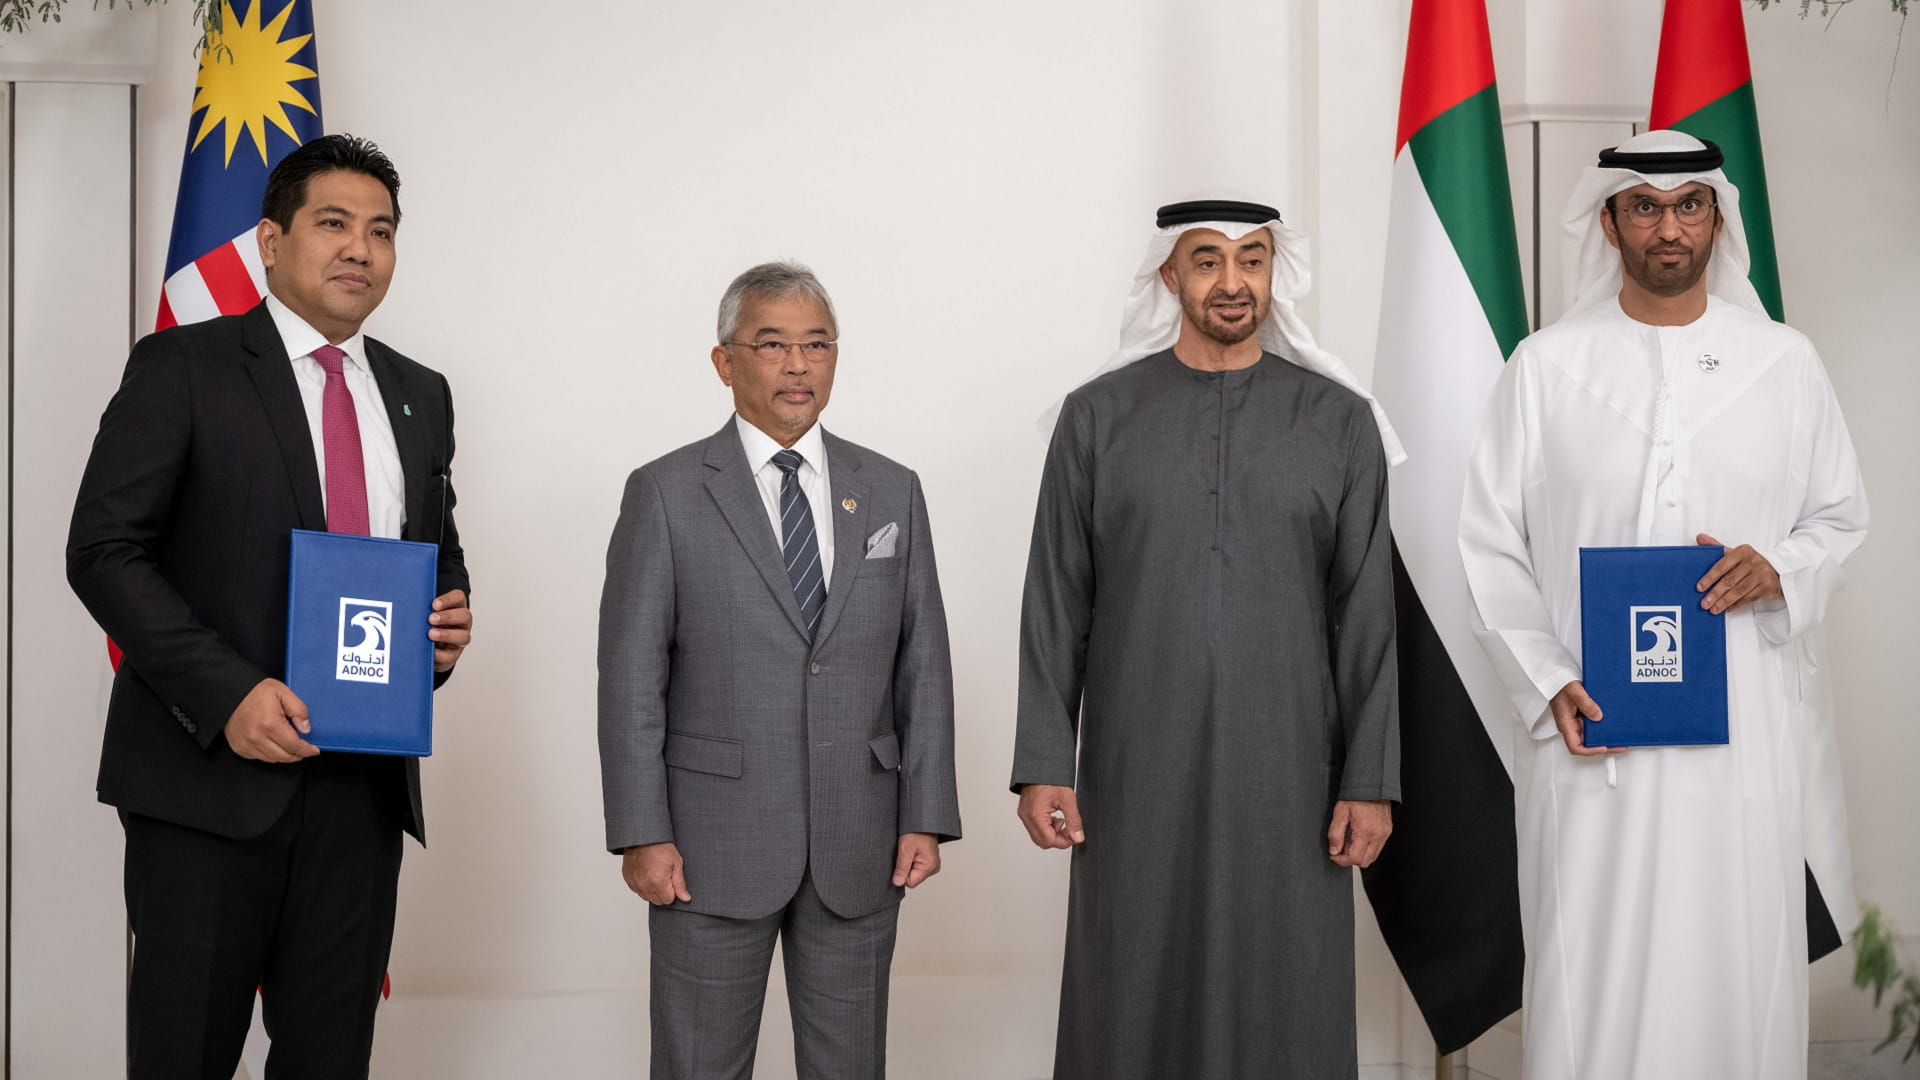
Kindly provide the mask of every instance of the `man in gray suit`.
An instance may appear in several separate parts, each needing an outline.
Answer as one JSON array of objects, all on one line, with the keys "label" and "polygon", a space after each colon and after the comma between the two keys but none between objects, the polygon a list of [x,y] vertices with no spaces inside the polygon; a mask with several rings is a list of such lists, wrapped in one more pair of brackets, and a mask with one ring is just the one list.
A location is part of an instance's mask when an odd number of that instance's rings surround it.
[{"label": "man in gray suit", "polygon": [[926,509],[915,473],[883,456],[825,433],[815,422],[830,397],[837,357],[837,324],[827,292],[804,266],[770,262],[739,275],[721,301],[713,366],[733,394],[736,413],[718,432],[632,472],[608,553],[599,635],[599,729],[608,849],[622,854],[625,883],[650,904],[652,1075],[656,1080],[718,1080],[751,1076],[772,950],[782,941],[801,1079],[878,1080],[884,1077],[888,982],[900,898],[940,869],[939,843],[960,836],[953,758],[951,661]]}]

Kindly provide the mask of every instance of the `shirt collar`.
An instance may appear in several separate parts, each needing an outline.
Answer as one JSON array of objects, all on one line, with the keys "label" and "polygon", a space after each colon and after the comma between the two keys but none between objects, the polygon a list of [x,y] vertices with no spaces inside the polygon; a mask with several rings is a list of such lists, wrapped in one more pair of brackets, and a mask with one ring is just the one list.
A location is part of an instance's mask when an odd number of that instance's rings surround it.
[{"label": "shirt collar", "polygon": [[[310,356],[315,349],[328,343],[326,338],[269,291],[265,301],[290,359],[295,360]],[[364,371],[369,370],[365,357],[365,338],[363,333],[357,332],[337,346],[346,353],[348,362]]]},{"label": "shirt collar", "polygon": [[[773,438],[736,413],[735,422],[750,465],[755,473],[769,464],[776,453],[783,449]],[[818,473],[824,473],[825,449],[821,425],[816,422],[791,447]]]}]

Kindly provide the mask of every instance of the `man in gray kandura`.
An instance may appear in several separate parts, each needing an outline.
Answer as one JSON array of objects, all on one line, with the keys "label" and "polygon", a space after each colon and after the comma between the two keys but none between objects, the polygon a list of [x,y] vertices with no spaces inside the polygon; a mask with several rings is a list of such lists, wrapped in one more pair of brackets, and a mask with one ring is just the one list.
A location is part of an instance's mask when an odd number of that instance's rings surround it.
[{"label": "man in gray kandura", "polygon": [[652,1075],[656,1080],[729,1080],[751,1076],[772,950],[782,942],[801,1080],[879,1080],[884,1077],[888,983],[900,898],[940,869],[939,842],[959,838],[949,646],[926,509],[916,474],[885,457],[824,432],[816,422],[831,393],[837,359],[837,323],[827,292],[804,266],[770,262],[740,274],[722,298],[712,362],[737,411],[718,432],[633,471],[608,553],[599,642],[599,729],[608,849],[622,854],[624,881],[650,908]]},{"label": "man in gray kandura", "polygon": [[1241,1080],[1258,1076],[1339,1080],[1357,1075],[1350,867],[1369,865],[1386,841],[1399,788],[1397,689],[1386,470],[1400,450],[1384,418],[1339,361],[1318,348],[1292,306],[1307,285],[1305,242],[1264,205],[1214,201],[1166,206],[1128,305],[1119,353],[1100,375],[1065,398],[1047,457],[1033,532],[1023,606],[1017,740],[1012,778],[1022,822],[1040,848],[1073,848],[1069,918],[1054,1075],[1057,1080]]}]

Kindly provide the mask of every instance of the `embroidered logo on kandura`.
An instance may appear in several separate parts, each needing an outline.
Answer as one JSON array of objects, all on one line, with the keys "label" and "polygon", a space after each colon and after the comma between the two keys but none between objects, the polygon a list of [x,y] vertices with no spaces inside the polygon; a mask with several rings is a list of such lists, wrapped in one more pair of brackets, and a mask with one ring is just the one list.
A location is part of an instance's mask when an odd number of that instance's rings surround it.
[{"label": "embroidered logo on kandura", "polygon": [[340,603],[338,648],[336,680],[385,684],[389,683],[392,602],[342,597]]},{"label": "embroidered logo on kandura", "polygon": [[1703,353],[1698,360],[1698,365],[1703,372],[1712,373],[1716,371],[1720,365],[1719,359],[1710,353]]},{"label": "embroidered logo on kandura", "polygon": [[1683,639],[1681,630],[1682,608],[1678,606],[1631,606],[1630,611],[1630,647],[1631,681],[1635,683],[1650,682],[1679,683],[1683,681]]}]

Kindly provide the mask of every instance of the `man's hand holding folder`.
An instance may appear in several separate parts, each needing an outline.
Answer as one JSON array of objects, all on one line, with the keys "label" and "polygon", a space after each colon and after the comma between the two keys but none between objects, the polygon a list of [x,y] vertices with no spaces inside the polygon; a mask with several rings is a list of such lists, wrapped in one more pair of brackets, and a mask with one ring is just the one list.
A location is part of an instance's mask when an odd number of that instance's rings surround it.
[{"label": "man's hand holding folder", "polygon": [[241,757],[272,763],[290,763],[319,754],[321,750],[299,737],[310,732],[307,707],[293,691],[278,679],[267,678],[261,681],[245,696],[225,725],[224,734],[231,748]]},{"label": "man's hand holding folder", "polygon": [[[244,758],[278,764],[292,763],[320,754],[321,750],[301,737],[311,733],[308,708],[299,696],[280,680],[269,678],[258,683],[238,705],[223,730],[233,752]],[[464,590],[454,589],[434,599],[428,635],[434,643],[434,671],[450,672],[471,640],[472,615]]]},{"label": "man's hand holding folder", "polygon": [[[1697,584],[1698,591],[1709,594],[1702,601],[1702,608],[1714,614],[1723,614],[1749,602],[1783,598],[1783,592],[1778,573],[1768,560],[1749,544],[1727,549],[1724,555]],[[1721,542],[1702,532],[1695,541],[1702,546],[1720,546]]]},{"label": "man's hand holding folder", "polygon": [[[1700,533],[1695,542],[1704,547],[1723,547],[1724,553],[1695,584],[1696,592],[1704,594],[1699,606],[1713,616],[1723,615],[1752,602],[1782,599],[1783,593],[1778,573],[1768,560],[1750,545],[1727,547],[1709,534]],[[1566,684],[1550,699],[1549,709],[1570,753],[1579,756],[1601,756],[1626,752],[1627,747],[1599,747],[1586,745],[1584,723],[1602,721],[1603,713],[1579,679]]]},{"label": "man's hand holding folder", "polygon": [[451,671],[471,639],[472,616],[464,590],[454,589],[436,598],[433,603],[433,614],[428,617],[432,628],[428,635],[434,642],[434,669],[438,674]]},{"label": "man's hand holding folder", "polygon": [[1600,721],[1603,715],[1600,708],[1587,693],[1582,682],[1575,680],[1566,684],[1549,702],[1550,711],[1570,753],[1579,756],[1599,756],[1626,753],[1627,747],[1589,747],[1585,745],[1583,721]]}]

